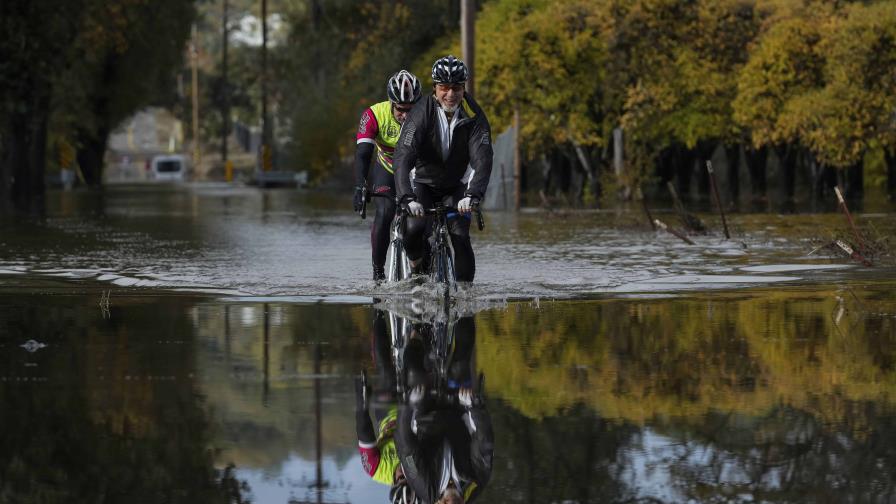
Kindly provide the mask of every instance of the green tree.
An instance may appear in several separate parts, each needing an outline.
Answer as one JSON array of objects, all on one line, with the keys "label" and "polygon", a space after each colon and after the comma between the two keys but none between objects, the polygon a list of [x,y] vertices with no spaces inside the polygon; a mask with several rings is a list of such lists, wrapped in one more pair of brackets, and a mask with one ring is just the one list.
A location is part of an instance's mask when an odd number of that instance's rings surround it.
[{"label": "green tree", "polygon": [[893,114],[896,108],[896,11],[891,3],[883,2],[871,5],[853,4],[844,9],[842,15],[835,17],[826,25],[820,47],[825,56],[824,87],[810,90],[788,103],[784,113],[788,130],[794,130],[822,163],[844,168],[861,162],[866,151],[873,146],[883,146],[890,149],[896,144],[896,129],[893,124]]}]

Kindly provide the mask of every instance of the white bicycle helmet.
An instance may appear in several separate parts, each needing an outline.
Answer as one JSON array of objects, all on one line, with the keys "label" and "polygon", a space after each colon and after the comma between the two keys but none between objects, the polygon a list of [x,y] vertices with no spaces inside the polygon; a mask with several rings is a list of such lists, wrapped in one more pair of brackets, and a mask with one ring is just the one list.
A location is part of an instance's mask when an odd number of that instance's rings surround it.
[{"label": "white bicycle helmet", "polygon": [[417,77],[406,70],[400,70],[389,78],[387,84],[387,94],[390,101],[397,104],[412,104],[419,100],[421,93],[421,85]]},{"label": "white bicycle helmet", "polygon": [[389,492],[390,504],[420,504],[414,493],[407,483],[407,481],[403,479],[392,485]]}]

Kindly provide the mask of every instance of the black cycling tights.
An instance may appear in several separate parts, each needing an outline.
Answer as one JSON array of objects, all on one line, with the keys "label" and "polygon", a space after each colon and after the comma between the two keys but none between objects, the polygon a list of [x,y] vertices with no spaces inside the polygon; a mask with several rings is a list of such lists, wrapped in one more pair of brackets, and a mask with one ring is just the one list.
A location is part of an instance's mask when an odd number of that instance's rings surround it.
[{"label": "black cycling tights", "polygon": [[[456,322],[454,330],[454,346],[448,364],[447,380],[449,389],[466,388],[473,388],[473,376],[472,357],[474,349],[476,328],[473,317],[463,317]],[[426,346],[433,335],[427,333],[434,330],[432,326],[423,324],[414,327],[415,332],[421,333],[419,338],[412,338],[407,344],[403,352],[403,359],[405,366],[405,383],[409,388],[430,383],[434,370],[438,368],[438,363],[427,361],[430,351]]]},{"label": "black cycling tights", "polygon": [[[469,235],[470,223],[470,217],[456,215],[448,220],[448,230],[451,237],[455,255],[454,261],[456,280],[466,282],[472,282],[475,275],[475,259]],[[405,249],[409,259],[415,261],[428,255],[428,249],[426,239],[431,233],[432,226],[430,218],[408,218],[404,238]],[[456,207],[457,203],[463,198],[465,186],[461,185],[452,190],[442,192],[428,186],[417,183],[415,189],[416,201],[426,209],[433,208],[435,201],[441,201],[444,206]]]},{"label": "black cycling tights", "polygon": [[[390,239],[390,228],[396,209],[393,198],[371,198],[376,206],[376,214],[371,229],[371,244],[373,265],[379,268],[384,268]],[[379,194],[387,194],[394,197],[395,193],[394,176],[378,165],[373,167],[372,191]]]}]

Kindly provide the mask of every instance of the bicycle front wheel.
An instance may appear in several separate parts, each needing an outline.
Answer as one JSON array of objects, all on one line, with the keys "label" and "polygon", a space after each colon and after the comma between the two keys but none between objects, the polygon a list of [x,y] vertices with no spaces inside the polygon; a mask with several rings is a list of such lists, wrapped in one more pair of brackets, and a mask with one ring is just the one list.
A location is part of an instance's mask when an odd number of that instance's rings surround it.
[{"label": "bicycle front wheel", "polygon": [[403,271],[402,264],[405,261],[401,243],[393,239],[387,252],[387,266],[386,277],[389,282],[395,282],[403,279],[407,270]]},{"label": "bicycle front wheel", "polygon": [[441,285],[443,296],[447,303],[450,299],[450,293],[455,283],[453,267],[450,254],[447,247],[439,247],[435,257],[432,280]]}]

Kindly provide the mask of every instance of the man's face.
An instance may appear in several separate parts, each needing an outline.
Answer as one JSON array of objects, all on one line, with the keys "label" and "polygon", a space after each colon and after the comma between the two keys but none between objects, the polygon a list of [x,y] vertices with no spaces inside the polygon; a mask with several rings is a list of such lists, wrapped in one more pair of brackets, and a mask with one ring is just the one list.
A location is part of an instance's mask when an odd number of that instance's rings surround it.
[{"label": "man's face", "polygon": [[464,504],[464,500],[459,491],[455,487],[451,486],[452,487],[447,488],[440,498],[436,504]]},{"label": "man's face", "polygon": [[435,84],[435,95],[436,99],[444,110],[448,112],[454,112],[459,106],[464,95],[464,83],[450,84],[440,84]]},{"label": "man's face", "polygon": [[397,104],[393,103],[392,106],[393,115],[400,124],[404,123],[408,113],[409,113],[413,106],[408,104]]}]

